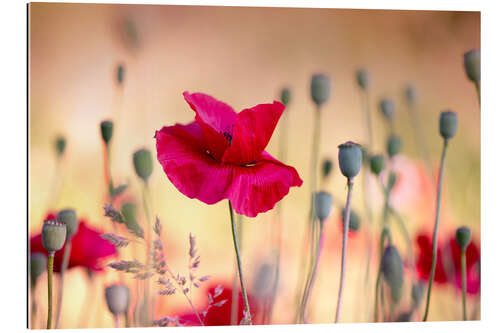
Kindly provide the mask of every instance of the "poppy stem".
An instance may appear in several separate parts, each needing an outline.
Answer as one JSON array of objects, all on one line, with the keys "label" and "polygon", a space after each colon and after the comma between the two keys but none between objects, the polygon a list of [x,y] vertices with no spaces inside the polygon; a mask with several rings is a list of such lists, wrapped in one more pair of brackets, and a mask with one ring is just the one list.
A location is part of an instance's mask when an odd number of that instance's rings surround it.
[{"label": "poppy stem", "polygon": [[47,284],[48,288],[48,303],[47,322],[47,329],[51,329],[52,319],[52,288],[53,268],[54,258],[55,252],[51,250],[48,254],[47,269],[47,276],[48,280]]},{"label": "poppy stem", "polygon": [[[231,301],[231,325],[237,325],[238,312],[239,302],[238,295],[238,291],[237,287],[238,283],[237,263],[235,261],[235,270],[233,276],[233,281]],[[239,245],[242,243],[242,217],[243,216],[239,215],[237,221],[237,227],[236,225],[237,231]]]},{"label": "poppy stem", "polygon": [[[145,234],[146,247],[146,267],[148,267],[150,263],[151,239],[151,233],[150,229],[151,225],[150,200],[148,181],[144,181],[143,194],[143,204],[146,220],[146,226],[147,226]],[[150,295],[149,297],[150,290],[150,286],[149,279],[144,279],[144,306],[146,310],[144,316],[147,321],[147,325],[151,325],[151,320],[153,316],[153,302],[151,299],[151,309],[149,308],[150,304]]]},{"label": "poppy stem", "polygon": [[34,329],[35,328],[36,320],[37,305],[35,295],[35,288],[36,284],[31,286],[31,299],[32,303],[31,310],[31,324],[30,329]]},{"label": "poppy stem", "polygon": [[421,124],[421,119],[419,115],[418,111],[414,105],[410,104],[408,107],[409,112],[412,119],[413,130],[418,147],[420,151],[420,155],[422,156],[424,160],[426,165],[427,171],[429,177],[434,178],[431,160],[428,147],[426,140],[426,137],[423,132]]},{"label": "poppy stem", "polygon": [[[382,271],[381,270],[382,267],[381,262],[382,259],[380,259],[380,262],[377,275],[375,290],[375,295],[374,316],[374,322],[378,322],[378,308],[379,290],[382,295],[383,295],[380,287],[381,275]],[[383,253],[384,246],[386,237],[388,239],[388,243],[391,244],[392,242],[390,231],[387,226],[384,226],[382,230],[380,241],[379,249],[380,253]]]},{"label": "poppy stem", "polygon": [[427,293],[427,297],[425,311],[423,321],[427,321],[429,310],[430,300],[433,282],[435,274],[435,270],[437,261],[437,236],[439,221],[439,217],[441,202],[442,181],[444,169],[444,165],[448,143],[447,139],[445,138],[443,146],[440,169],[438,181],[437,194],[436,205],[435,222],[433,234],[433,240],[432,249],[433,253],[431,270],[429,278],[429,281]]},{"label": "poppy stem", "polygon": [[467,284],[466,265],[466,250],[462,249],[461,254],[461,267],[462,297],[463,318],[464,322],[465,321],[467,320],[466,309],[466,288]]},{"label": "poppy stem", "polygon": [[477,94],[479,105],[480,107],[481,103],[481,96],[480,87],[480,83],[481,82],[477,81],[475,82],[475,86]]},{"label": "poppy stem", "polygon": [[69,262],[70,255],[71,251],[71,240],[68,240],[65,247],[63,255],[63,259],[59,278],[60,284],[58,290],[57,303],[56,316],[54,328],[57,329],[59,325],[60,317],[62,309],[63,293],[64,287],[64,278]]},{"label": "poppy stem", "polygon": [[415,279],[415,263],[412,249],[412,245],[410,236],[408,230],[404,221],[400,214],[393,208],[389,205],[388,209],[389,211],[395,218],[399,225],[407,246],[407,256],[410,263],[410,268],[412,279],[413,282]]},{"label": "poppy stem", "polygon": [[343,293],[345,277],[345,269],[347,258],[347,247],[349,226],[352,200],[353,182],[351,178],[348,178],[347,183],[348,189],[344,219],[343,228],[343,233],[342,252],[341,263],[340,282],[337,303],[336,314],[335,319],[335,323],[339,322],[342,305]]},{"label": "poppy stem", "polygon": [[245,309],[245,318],[243,319],[248,319],[248,323],[251,325],[252,324],[250,311],[247,294],[246,289],[244,283],[241,260],[237,234],[236,233],[236,227],[235,223],[234,212],[230,200],[228,200],[232,231],[233,240],[236,257],[238,271],[240,282],[241,289],[243,296],[244,303]]}]

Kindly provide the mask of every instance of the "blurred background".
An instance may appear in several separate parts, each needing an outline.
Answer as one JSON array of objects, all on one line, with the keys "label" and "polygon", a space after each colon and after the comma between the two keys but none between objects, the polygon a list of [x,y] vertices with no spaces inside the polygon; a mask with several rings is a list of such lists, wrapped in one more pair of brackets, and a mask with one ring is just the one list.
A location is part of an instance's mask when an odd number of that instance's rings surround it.
[{"label": "blurred background", "polygon": [[[154,133],[164,126],[191,122],[195,116],[181,95],[183,91],[204,92],[226,102],[236,110],[278,100],[282,87],[289,87],[293,96],[285,114],[288,128],[288,153],[284,162],[295,167],[304,181],[303,187],[292,189],[282,202],[283,230],[282,272],[273,323],[293,323],[295,312],[295,292],[309,207],[310,163],[314,106],[310,97],[310,80],[313,73],[326,73],[332,78],[332,96],[323,109],[320,143],[320,160],[331,159],[334,164],[332,175],[321,187],[334,195],[334,210],[326,225],[326,246],[311,299],[309,319],[312,323],[332,323],[338,289],[341,243],[340,209],[345,204],[346,184],[337,166],[338,145],[348,140],[365,144],[367,137],[362,100],[355,76],[356,69],[367,68],[371,76],[370,101],[373,123],[375,152],[385,152],[386,128],[377,103],[384,97],[392,98],[396,105],[396,131],[403,139],[403,149],[394,166],[401,174],[392,202],[404,217],[412,237],[432,230],[435,206],[434,179],[429,178],[418,150],[404,93],[407,84],[412,83],[418,91],[417,110],[422,121],[434,172],[438,168],[442,144],[438,129],[439,112],[449,108],[459,115],[459,128],[456,137],[451,141],[446,164],[440,236],[447,239],[459,225],[470,226],[475,242],[480,243],[480,112],[474,85],[467,79],[463,66],[463,53],[480,46],[480,12],[462,12],[267,8],[32,3],[29,8],[29,234],[38,234],[48,212],[71,207],[94,228],[103,232],[112,231],[109,219],[102,216],[106,195],[103,147],[99,127],[101,120],[112,119],[115,125],[111,148],[111,170],[115,181],[129,184],[126,196],[140,203],[142,187],[133,170],[132,153],[140,148],[150,149],[156,155]],[[155,157],[151,180],[152,212],[161,218],[167,261],[177,272],[187,273],[189,233],[194,233],[201,258],[200,275],[211,275],[213,281],[232,283],[234,254],[226,203],[222,202],[210,206],[184,196],[170,183]],[[97,274],[90,287],[84,268],[74,268],[67,271],[61,328],[113,327],[113,318],[106,308],[103,287],[121,280],[134,289],[134,281],[108,268]],[[342,322],[372,321],[373,287],[368,295],[362,293],[366,235],[361,186],[354,187],[353,207],[362,216],[361,229],[349,239],[349,259]],[[261,264],[272,263],[271,229],[277,214],[270,210],[252,219],[244,218],[242,248],[243,266],[250,294]],[[429,320],[460,320],[460,292],[453,286],[434,287]],[[176,314],[187,308],[181,295],[156,297],[156,317]],[[47,279],[43,275],[36,293],[40,309],[38,328],[43,328]],[[59,134],[67,138],[66,154],[57,168],[54,141]],[[383,195],[373,185],[375,228],[379,226]],[[91,311],[82,322],[80,315],[90,288],[96,288]],[[266,150],[277,157],[280,132],[279,124]],[[206,295],[201,291],[192,293],[194,304],[203,306]],[[128,248],[120,253],[120,259],[142,259]],[[120,86],[116,79],[117,67],[124,65],[124,81]],[[470,307],[478,306],[479,295],[470,295]],[[397,232],[395,241],[405,253],[403,239]],[[373,258],[371,271],[375,274],[377,261]]]}]

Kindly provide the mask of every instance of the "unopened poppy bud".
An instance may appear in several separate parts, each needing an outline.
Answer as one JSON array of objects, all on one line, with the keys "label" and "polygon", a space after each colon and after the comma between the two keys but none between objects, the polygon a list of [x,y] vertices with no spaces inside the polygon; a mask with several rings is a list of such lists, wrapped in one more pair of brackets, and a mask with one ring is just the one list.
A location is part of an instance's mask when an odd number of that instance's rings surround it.
[{"label": "unopened poppy bud", "polygon": [[73,209],[64,209],[59,212],[57,217],[58,221],[64,223],[66,226],[66,235],[68,241],[70,239],[77,233],[78,229],[78,222],[75,210]]},{"label": "unopened poppy bud", "polygon": [[422,299],[422,297],[424,293],[424,284],[421,282],[417,282],[412,285],[411,293],[411,297],[415,307],[418,307]]},{"label": "unopened poppy bud", "polygon": [[140,149],[133,154],[133,162],[135,169],[137,175],[146,182],[151,174],[153,166],[151,154],[149,150],[145,149]]},{"label": "unopened poppy bud", "polygon": [[357,82],[359,86],[360,87],[365,90],[369,87],[370,81],[370,77],[368,71],[364,69],[359,69],[356,73]]},{"label": "unopened poppy bud", "polygon": [[381,264],[381,268],[384,279],[390,287],[391,291],[391,296],[395,302],[399,302],[401,295],[401,291],[403,283],[403,262],[399,252],[396,247],[390,245],[385,248],[382,258]]},{"label": "unopened poppy bud", "polygon": [[116,316],[127,312],[128,310],[130,299],[130,292],[128,287],[124,285],[117,284],[106,287],[105,292],[105,296],[108,308],[111,313]]},{"label": "unopened poppy bud", "polygon": [[332,209],[333,199],[330,193],[324,191],[320,191],[315,194],[314,198],[316,217],[322,222],[326,220],[330,214]]},{"label": "unopened poppy bud", "polygon": [[117,81],[120,86],[122,84],[124,80],[125,70],[124,66],[121,63],[117,68]]},{"label": "unopened poppy bud", "polygon": [[136,220],[137,214],[137,206],[135,203],[131,202],[125,202],[121,207],[121,214],[123,215],[124,221],[126,224],[130,224],[131,225],[136,223],[137,219]]},{"label": "unopened poppy bud", "polygon": [[382,99],[380,103],[380,108],[382,113],[387,120],[391,122],[393,120],[395,112],[395,107],[394,102],[390,99],[385,98],[387,99]]},{"label": "unopened poppy bud", "polygon": [[66,146],[66,141],[65,137],[61,136],[58,136],[56,139],[55,145],[57,154],[58,156],[62,156],[64,154]]},{"label": "unopened poppy bud", "polygon": [[100,123],[101,135],[102,138],[106,145],[108,145],[112,137],[113,133],[113,123],[114,122],[106,120],[108,121],[103,121]]},{"label": "unopened poppy bud", "polygon": [[451,138],[455,136],[457,129],[458,123],[458,119],[456,113],[452,111],[444,111],[440,113],[439,127],[441,136],[446,140]]},{"label": "unopened poppy bud", "polygon": [[345,143],[338,146],[339,148],[338,158],[339,160],[339,166],[343,175],[349,179],[354,178],[359,172],[361,168],[362,160],[362,152],[361,147],[359,144],[349,141]]},{"label": "unopened poppy bud", "polygon": [[384,156],[380,154],[376,155],[374,155],[370,157],[370,168],[372,172],[373,173],[378,176],[385,166],[385,163]]},{"label": "unopened poppy bud", "polygon": [[282,89],[280,98],[282,103],[286,106],[284,107],[288,106],[289,103],[291,99],[291,93],[289,89],[287,88],[283,88],[285,89]]},{"label": "unopened poppy bud", "polygon": [[415,105],[417,98],[417,94],[416,87],[410,84],[406,87],[405,92],[406,98],[409,105]]},{"label": "unopened poppy bud", "polygon": [[480,51],[478,50],[472,50],[464,54],[464,65],[466,73],[468,77],[471,81],[476,82],[476,83],[480,81]]},{"label": "unopened poppy bud", "polygon": [[42,243],[44,248],[49,252],[54,252],[60,250],[63,246],[65,242],[66,238],[66,226],[64,223],[60,222],[55,219],[51,220],[48,220],[44,222],[42,229]]},{"label": "unopened poppy bud", "polygon": [[396,183],[397,179],[397,175],[393,172],[390,172],[388,179],[388,182],[387,187],[388,191],[391,191]]},{"label": "unopened poppy bud", "polygon": [[322,167],[322,173],[324,178],[327,178],[331,172],[333,167],[333,164],[331,160],[327,159],[326,158],[323,162]]},{"label": "unopened poppy bud", "polygon": [[394,157],[396,155],[400,152],[402,144],[401,141],[400,137],[396,135],[390,135],[387,141],[387,153],[390,158]]},{"label": "unopened poppy bud", "polygon": [[[350,213],[349,226],[349,230],[353,232],[355,232],[359,230],[360,226],[360,220],[359,216],[355,211],[351,209]],[[344,225],[345,210],[345,206],[342,210],[342,221]]]},{"label": "unopened poppy bud", "polygon": [[465,251],[469,244],[471,240],[471,232],[469,228],[465,226],[461,227],[456,230],[456,240],[459,245],[460,246],[462,251]]},{"label": "unopened poppy bud", "polygon": [[407,312],[403,312],[400,314],[398,316],[395,321],[398,322],[410,322],[413,314],[413,312],[411,311]]},{"label": "unopened poppy bud", "polygon": [[316,74],[312,76],[311,85],[311,96],[314,102],[317,106],[321,106],[323,104],[328,101],[329,97],[330,97],[331,83],[329,76],[322,74]]},{"label": "unopened poppy bud", "polygon": [[47,256],[43,253],[39,252],[35,252],[30,255],[30,268],[31,286],[35,286],[37,279],[46,271],[47,265]]}]

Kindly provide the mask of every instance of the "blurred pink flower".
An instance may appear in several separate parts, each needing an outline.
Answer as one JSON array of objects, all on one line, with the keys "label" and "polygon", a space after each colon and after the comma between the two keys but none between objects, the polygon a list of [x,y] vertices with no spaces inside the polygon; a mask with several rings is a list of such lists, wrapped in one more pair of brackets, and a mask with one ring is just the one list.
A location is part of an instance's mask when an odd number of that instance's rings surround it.
[{"label": "blurred pink flower", "polygon": [[236,213],[254,217],[259,213],[268,211],[289,192],[291,186],[301,186],[302,181],[294,168],[281,163],[264,150],[268,143],[285,107],[276,101],[272,104],[261,104],[237,113],[228,105],[205,94],[184,92],[184,98],[196,113],[195,121],[185,125],[177,124],[173,126],[164,127],[155,133],[158,160],[162,166],[168,178],[179,191],[190,198],[195,198],[207,204],[213,204],[225,199],[230,199]]}]

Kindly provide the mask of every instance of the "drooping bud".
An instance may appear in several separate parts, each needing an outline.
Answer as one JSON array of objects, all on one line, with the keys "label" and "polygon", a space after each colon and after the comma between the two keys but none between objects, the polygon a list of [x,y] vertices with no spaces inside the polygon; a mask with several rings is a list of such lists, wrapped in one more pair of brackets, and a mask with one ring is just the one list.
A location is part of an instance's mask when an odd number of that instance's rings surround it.
[{"label": "drooping bud", "polygon": [[417,93],[416,88],[414,85],[410,84],[406,86],[405,93],[405,94],[407,102],[410,105],[415,105],[416,103],[417,97]]},{"label": "drooping bud", "polygon": [[117,77],[117,81],[119,85],[123,84],[125,72],[125,68],[123,64],[119,64],[117,68],[117,72],[116,73]]},{"label": "drooping bud", "polygon": [[471,240],[471,232],[469,228],[465,226],[462,226],[456,230],[456,240],[459,245],[460,246],[462,251],[465,252]]},{"label": "drooping bud", "polygon": [[108,120],[100,122],[101,136],[106,145],[108,145],[112,137],[113,133],[113,122]]},{"label": "drooping bud", "polygon": [[382,113],[386,119],[390,122],[392,122],[395,112],[395,107],[394,103],[391,99],[385,98],[386,99],[382,99],[380,103],[380,108]]},{"label": "drooping bud", "polygon": [[66,226],[66,235],[68,241],[70,239],[77,233],[78,229],[78,222],[75,210],[73,209],[64,209],[59,212],[57,217],[58,221],[65,224]]},{"label": "drooping bud", "polygon": [[327,178],[331,172],[333,167],[333,164],[331,160],[330,159],[326,159],[323,161],[322,168],[322,174],[324,178]]},{"label": "drooping bud", "polygon": [[480,80],[480,72],[481,68],[480,63],[480,51],[478,50],[471,50],[464,54],[464,65],[466,73],[469,79],[477,84]]},{"label": "drooping bud", "polygon": [[111,313],[116,316],[128,312],[128,309],[130,301],[130,292],[128,287],[120,284],[117,284],[106,287],[105,292],[105,296],[108,308]]},{"label": "drooping bud", "polygon": [[400,137],[397,135],[392,135],[388,136],[387,145],[387,153],[390,158],[391,158],[398,154],[401,150],[402,143]]},{"label": "drooping bud", "polygon": [[60,222],[55,219],[51,220],[48,220],[44,222],[42,229],[42,243],[44,248],[49,252],[54,252],[60,250],[63,246],[65,242],[66,238],[66,226],[64,223]]},{"label": "drooping bud", "polygon": [[311,96],[314,102],[318,107],[327,102],[330,96],[331,86],[331,81],[329,76],[322,74],[316,74],[312,76],[311,85]]},{"label": "drooping bud", "polygon": [[422,297],[424,293],[424,287],[425,289],[424,283],[420,282],[419,282],[412,284],[411,295],[412,301],[414,304],[414,308],[418,307],[422,299]]},{"label": "drooping bud", "polygon": [[458,119],[456,113],[452,111],[443,111],[440,115],[439,124],[439,128],[441,136],[446,140],[447,140],[455,136],[457,129],[458,123]]},{"label": "drooping bud", "polygon": [[357,82],[360,88],[364,89],[365,90],[369,87],[370,83],[370,77],[368,71],[364,69],[358,69],[356,73]]},{"label": "drooping bud", "polygon": [[[349,226],[349,230],[353,232],[355,232],[359,230],[361,222],[359,216],[352,208],[350,212]],[[344,221],[345,213],[345,206],[342,210],[342,220],[344,226],[345,219]]]},{"label": "drooping bud", "polygon": [[285,89],[282,89],[280,98],[282,103],[287,107],[291,99],[291,91],[287,88],[283,88]]},{"label": "drooping bud", "polygon": [[385,248],[382,258],[381,268],[384,279],[390,287],[392,300],[397,303],[401,298],[402,294],[403,278],[403,262],[399,252],[396,247],[390,245]]},{"label": "drooping bud", "polygon": [[145,149],[140,149],[133,154],[133,162],[136,174],[142,179],[146,182],[148,179],[152,172],[153,164],[151,154],[149,150]]},{"label": "drooping bud", "polygon": [[320,191],[315,194],[314,199],[315,209],[316,215],[320,222],[324,222],[329,215],[330,215],[333,203],[333,199],[330,193],[324,191]]},{"label": "drooping bud", "polygon": [[56,137],[55,146],[58,157],[60,157],[64,154],[66,146],[66,140],[64,136],[59,136],[57,138]]},{"label": "drooping bud", "polygon": [[338,156],[339,162],[339,166],[343,175],[349,179],[354,178],[359,172],[361,168],[362,162],[362,152],[361,147],[359,144],[349,141],[345,143],[338,146],[339,150]]},{"label": "drooping bud", "polygon": [[31,253],[30,258],[30,269],[31,285],[33,288],[36,284],[37,279],[46,271],[47,265],[47,257],[44,253],[38,252],[34,252],[36,253]]},{"label": "drooping bud", "polygon": [[373,173],[378,176],[384,168],[385,166],[385,160],[383,155],[379,154],[377,155],[375,155],[371,156],[370,161],[370,168],[372,172]]}]

